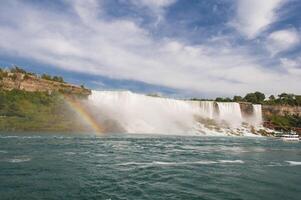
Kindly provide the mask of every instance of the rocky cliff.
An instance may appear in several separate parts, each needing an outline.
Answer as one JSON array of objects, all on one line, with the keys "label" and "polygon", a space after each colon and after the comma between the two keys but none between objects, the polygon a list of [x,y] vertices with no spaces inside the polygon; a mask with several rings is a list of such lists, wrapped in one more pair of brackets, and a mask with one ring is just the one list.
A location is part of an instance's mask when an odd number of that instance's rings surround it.
[{"label": "rocky cliff", "polygon": [[296,115],[301,117],[301,107],[299,106],[295,106],[277,105],[263,105],[262,108],[263,116],[270,116],[274,115],[281,116],[292,115]]},{"label": "rocky cliff", "polygon": [[3,77],[0,81],[0,88],[4,90],[9,90],[9,91],[14,89],[27,91],[30,92],[35,92],[35,91],[52,93],[55,92],[61,92],[67,94],[78,95],[82,95],[86,96],[92,93],[89,89],[88,89],[67,83],[54,81],[43,79],[37,76],[21,73],[8,73],[7,76]]},{"label": "rocky cliff", "polygon": [[268,128],[280,131],[294,131],[300,135],[301,137],[301,107],[299,106],[278,105],[263,105],[262,107],[262,111],[264,120],[264,124],[263,125]]},{"label": "rocky cliff", "polygon": [[254,111],[253,109],[253,105],[250,103],[243,102],[239,102],[243,118],[244,117],[248,117],[252,115]]}]

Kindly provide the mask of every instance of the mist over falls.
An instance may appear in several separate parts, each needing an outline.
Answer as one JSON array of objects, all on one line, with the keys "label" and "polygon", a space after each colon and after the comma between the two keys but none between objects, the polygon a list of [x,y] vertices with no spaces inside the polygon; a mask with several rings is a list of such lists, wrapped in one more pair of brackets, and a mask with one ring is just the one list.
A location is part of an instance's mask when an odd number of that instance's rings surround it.
[{"label": "mist over falls", "polygon": [[93,91],[86,103],[89,110],[95,118],[98,123],[102,126],[104,132],[148,133],[159,134],[199,135],[251,135],[257,128],[261,127],[262,119],[261,105],[249,105],[252,109],[248,112],[242,111],[241,107],[239,103],[231,102],[199,101],[179,100],[159,97],[155,97],[134,93],[127,91]]}]

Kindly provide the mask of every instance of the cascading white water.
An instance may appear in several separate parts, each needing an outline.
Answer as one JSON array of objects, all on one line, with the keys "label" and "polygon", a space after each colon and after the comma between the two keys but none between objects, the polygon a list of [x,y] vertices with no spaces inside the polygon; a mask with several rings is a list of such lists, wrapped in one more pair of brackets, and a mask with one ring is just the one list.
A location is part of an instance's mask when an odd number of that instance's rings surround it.
[{"label": "cascading white water", "polygon": [[[207,119],[215,121],[217,126],[220,122],[227,123],[229,127],[236,128],[240,126],[243,120],[239,103],[223,103],[211,101],[190,101],[180,100],[158,97],[153,97],[145,95],[133,93],[128,91],[92,91],[92,93],[89,97],[89,104],[92,111],[96,117],[102,120],[102,123],[106,123],[107,119],[121,126],[123,131],[130,133],[147,133],[170,134],[207,134],[208,130],[208,126],[204,123],[209,122],[205,120]],[[255,105],[255,115],[260,114],[260,107]],[[215,134],[216,129],[209,134]]]},{"label": "cascading white water", "polygon": [[218,115],[220,120],[223,120],[229,123],[231,126],[235,126],[236,127],[240,126],[243,121],[243,120],[239,103],[231,102],[217,102],[218,105],[219,115]]},{"label": "cascading white water", "polygon": [[200,101],[200,113],[203,113],[200,115],[202,115],[211,119],[213,119],[215,116],[215,112],[214,101]]},{"label": "cascading white water", "polygon": [[194,121],[194,115],[199,109],[198,104],[191,103],[188,101],[184,101],[165,98],[152,97],[134,93],[127,91],[116,92],[112,91],[93,91],[89,99],[92,103],[99,111],[100,115],[105,114],[108,118],[116,120],[127,132],[132,133],[170,133],[172,134],[193,131]]},{"label": "cascading white water", "polygon": [[262,125],[263,121],[262,112],[262,106],[259,104],[253,104],[253,114],[254,124],[255,126],[259,126]]}]

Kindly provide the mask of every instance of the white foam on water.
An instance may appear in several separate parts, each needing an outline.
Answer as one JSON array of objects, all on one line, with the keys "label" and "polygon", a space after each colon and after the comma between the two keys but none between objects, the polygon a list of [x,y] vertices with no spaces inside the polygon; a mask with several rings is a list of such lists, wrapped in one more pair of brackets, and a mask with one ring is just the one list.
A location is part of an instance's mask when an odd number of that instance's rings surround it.
[{"label": "white foam on water", "polygon": [[220,163],[244,163],[244,161],[240,160],[219,160]]},{"label": "white foam on water", "polygon": [[202,161],[198,161],[186,162],[164,162],[156,161],[152,162],[152,164],[157,165],[174,165],[172,166],[177,165],[188,165],[199,164],[203,165],[214,164],[219,163],[215,161],[203,160]]},{"label": "white foam on water", "polygon": [[287,163],[293,166],[297,166],[301,165],[301,161],[286,161]]},{"label": "white foam on water", "polygon": [[27,139],[35,139],[43,137],[41,136],[23,136],[19,135],[21,136],[13,135],[5,135],[3,136],[4,135],[0,136],[0,138],[4,139],[7,138],[9,139],[10,138]]},{"label": "white foam on water", "polygon": [[93,156],[100,157],[107,157],[109,155],[105,154],[97,153],[98,154],[93,154]]},{"label": "white foam on water", "polygon": [[13,163],[19,163],[31,161],[31,158],[29,157],[15,157],[17,158],[8,159],[8,162]]},{"label": "white foam on water", "polygon": [[64,154],[69,155],[75,155],[77,153],[73,152],[64,152]]},{"label": "white foam on water", "polygon": [[5,136],[1,135],[0,138],[4,139],[7,138],[18,138],[20,136]]},{"label": "white foam on water", "polygon": [[203,165],[220,164],[242,164],[245,162],[241,160],[220,160],[216,161],[206,160],[203,160],[199,161],[195,161],[177,162],[169,162],[157,161],[140,163],[138,162],[132,162],[120,163],[116,165],[125,166],[129,166],[134,165],[147,167],[150,166],[162,165],[171,166],[189,165]]}]

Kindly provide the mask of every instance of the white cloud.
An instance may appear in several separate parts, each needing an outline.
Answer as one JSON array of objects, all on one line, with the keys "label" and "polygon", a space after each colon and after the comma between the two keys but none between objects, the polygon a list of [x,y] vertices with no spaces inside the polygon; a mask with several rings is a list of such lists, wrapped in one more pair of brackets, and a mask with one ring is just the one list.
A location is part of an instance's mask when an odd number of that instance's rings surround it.
[{"label": "white cloud", "polygon": [[175,0],[130,0],[132,3],[138,6],[142,6],[147,7],[153,10],[160,10],[169,6],[175,3],[177,1]]},{"label": "white cloud", "polygon": [[277,9],[281,7],[286,0],[237,0],[237,11],[235,20],[231,24],[240,32],[248,38],[251,39],[255,38],[255,37],[269,25],[274,22],[277,18],[277,12],[276,14]]},{"label": "white cloud", "polygon": [[157,19],[156,22],[157,23],[161,22],[164,18],[164,9],[173,4],[178,0],[130,0],[131,3],[139,7],[143,8],[148,8]]},{"label": "white cloud", "polygon": [[[97,74],[113,78],[134,80],[193,92],[223,94],[243,94],[247,92],[258,90],[270,93],[279,91],[296,92],[301,92],[301,88],[298,87],[301,77],[290,73],[282,73],[267,69],[258,61],[261,59],[249,53],[248,47],[234,47],[223,38],[198,45],[188,45],[175,39],[166,38],[162,39],[153,39],[147,30],[128,20],[105,20],[102,15],[101,5],[94,1],[89,5],[77,7],[79,2],[69,1],[75,14],[65,13],[56,13],[50,10],[43,10],[22,1],[15,3],[9,2],[0,7],[0,15],[1,21],[6,23],[0,23],[0,54],[26,58],[67,70],[91,74]],[[17,13],[13,18],[10,13]]]},{"label": "white cloud", "polygon": [[161,8],[169,6],[174,3],[175,3],[176,0],[130,0],[134,3],[140,5],[142,5],[154,8]]},{"label": "white cloud", "polygon": [[291,29],[281,30],[273,32],[268,36],[267,41],[267,47],[270,52],[274,55],[280,52],[288,50],[294,47],[300,43],[300,36],[298,32],[294,29],[293,28]]},{"label": "white cloud", "polygon": [[281,58],[281,62],[283,66],[289,73],[297,76],[301,76],[301,56],[299,57],[298,57],[294,59]]}]

